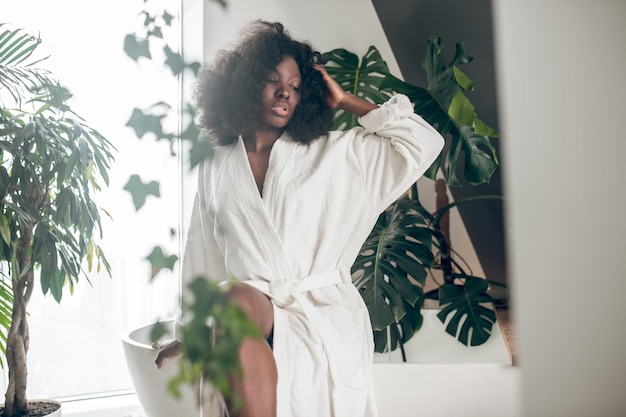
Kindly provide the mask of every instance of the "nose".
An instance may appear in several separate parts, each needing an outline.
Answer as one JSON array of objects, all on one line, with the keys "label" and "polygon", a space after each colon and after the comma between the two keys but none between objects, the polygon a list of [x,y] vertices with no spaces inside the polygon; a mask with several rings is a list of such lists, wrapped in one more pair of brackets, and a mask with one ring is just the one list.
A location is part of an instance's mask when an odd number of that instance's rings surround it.
[{"label": "nose", "polygon": [[288,100],[290,96],[290,94],[287,88],[283,87],[278,90],[276,96],[285,100]]}]

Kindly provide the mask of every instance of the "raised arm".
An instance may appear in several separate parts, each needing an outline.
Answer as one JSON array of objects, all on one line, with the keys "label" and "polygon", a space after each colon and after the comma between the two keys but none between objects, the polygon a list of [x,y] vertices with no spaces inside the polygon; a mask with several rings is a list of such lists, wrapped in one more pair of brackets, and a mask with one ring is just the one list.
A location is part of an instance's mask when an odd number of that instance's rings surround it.
[{"label": "raised arm", "polygon": [[330,107],[344,110],[360,117],[366,114],[370,111],[378,107],[378,106],[347,92],[331,77],[323,66],[318,64],[313,67],[321,73],[330,93],[327,99],[327,102]]}]

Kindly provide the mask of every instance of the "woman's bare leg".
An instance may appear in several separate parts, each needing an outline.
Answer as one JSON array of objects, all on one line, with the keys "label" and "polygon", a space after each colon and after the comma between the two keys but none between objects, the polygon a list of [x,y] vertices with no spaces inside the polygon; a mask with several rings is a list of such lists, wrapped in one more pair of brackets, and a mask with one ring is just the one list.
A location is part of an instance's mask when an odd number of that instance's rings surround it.
[{"label": "woman's bare leg", "polygon": [[270,336],[273,326],[273,310],[272,305],[267,296],[255,288],[243,284],[234,286],[229,291],[229,297],[240,306],[250,319],[258,325],[265,339],[255,339],[249,338],[244,340],[239,350],[239,357],[243,373],[242,377],[234,379],[234,388],[243,401],[243,408],[237,411],[234,417],[276,417],[276,397],[277,375],[276,365],[271,348],[266,340]]}]

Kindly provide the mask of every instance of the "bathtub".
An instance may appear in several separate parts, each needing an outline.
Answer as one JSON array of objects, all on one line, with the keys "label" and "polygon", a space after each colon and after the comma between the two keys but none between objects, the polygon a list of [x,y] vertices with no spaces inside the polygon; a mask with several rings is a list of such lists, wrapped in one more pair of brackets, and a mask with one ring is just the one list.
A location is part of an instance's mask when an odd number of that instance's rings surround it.
[{"label": "bathtub", "polygon": [[[465,417],[520,417],[522,413],[519,397],[520,381],[520,368],[511,364],[511,359],[499,326],[494,326],[492,336],[487,343],[479,347],[465,347],[445,333],[443,327],[436,317],[436,310],[423,310],[424,325],[406,346],[407,362],[402,364],[398,350],[389,354],[376,354],[373,371],[376,399],[380,417],[444,417],[461,415]],[[178,401],[167,392],[167,381],[176,374],[178,365],[176,360],[166,361],[161,369],[157,369],[154,363],[157,351],[151,347],[149,334],[152,323],[130,331],[121,337],[128,368],[140,403],[147,417],[184,417],[188,416],[219,417],[214,410],[200,410],[197,395],[191,388],[183,387],[182,398]],[[165,324],[172,327],[172,321]]]}]

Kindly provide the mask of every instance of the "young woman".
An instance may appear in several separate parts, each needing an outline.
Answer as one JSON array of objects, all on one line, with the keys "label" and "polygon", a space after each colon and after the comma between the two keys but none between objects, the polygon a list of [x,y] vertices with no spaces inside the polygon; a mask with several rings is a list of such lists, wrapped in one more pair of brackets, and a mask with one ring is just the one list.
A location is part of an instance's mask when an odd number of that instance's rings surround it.
[{"label": "young woman", "polygon": [[[218,281],[234,276],[242,283],[231,287],[229,294],[258,326],[267,340],[245,340],[239,351],[244,376],[235,385],[245,404],[240,416],[321,417],[361,417],[378,415],[372,391],[371,371],[373,343],[368,311],[358,291],[351,283],[350,269],[362,245],[382,211],[398,198],[426,171],[442,149],[444,139],[416,113],[407,97],[398,94],[379,107],[344,91],[325,71],[319,54],[307,43],[294,40],[279,23],[255,21],[245,28],[239,43],[218,55],[214,63],[204,69],[194,90],[202,127],[217,144],[215,156],[200,167],[198,188],[184,258],[184,281],[202,275]],[[361,126],[347,131],[329,131],[335,108],[358,115]],[[160,352],[156,365],[179,351],[177,341]]]}]

